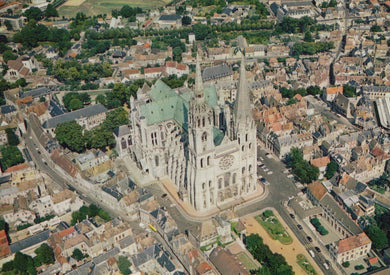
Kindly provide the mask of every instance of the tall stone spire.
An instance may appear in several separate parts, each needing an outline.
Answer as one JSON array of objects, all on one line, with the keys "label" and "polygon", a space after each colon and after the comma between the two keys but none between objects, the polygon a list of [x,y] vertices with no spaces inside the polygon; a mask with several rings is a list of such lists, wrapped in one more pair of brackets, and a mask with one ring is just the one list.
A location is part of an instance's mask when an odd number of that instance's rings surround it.
[{"label": "tall stone spire", "polygon": [[248,120],[248,118],[252,119],[251,111],[251,107],[249,93],[246,76],[246,72],[244,54],[241,61],[239,81],[238,89],[235,102],[234,109],[235,124],[236,124],[238,128],[239,126],[240,125],[245,127],[245,125]]},{"label": "tall stone spire", "polygon": [[201,72],[200,61],[199,53],[197,53],[196,68],[195,86],[195,97],[198,98],[202,98],[204,94],[204,90],[202,78]]}]

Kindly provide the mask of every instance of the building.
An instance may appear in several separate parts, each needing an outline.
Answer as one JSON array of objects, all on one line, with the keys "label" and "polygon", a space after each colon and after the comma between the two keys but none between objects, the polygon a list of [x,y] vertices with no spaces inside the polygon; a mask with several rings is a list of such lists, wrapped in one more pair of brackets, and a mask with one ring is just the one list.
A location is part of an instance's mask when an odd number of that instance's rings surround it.
[{"label": "building", "polygon": [[161,15],[157,22],[161,28],[167,28],[176,27],[178,28],[182,26],[181,17],[181,16],[174,14],[170,15]]},{"label": "building", "polygon": [[186,90],[182,93],[171,89],[160,80],[155,83],[149,92],[135,100],[132,96],[130,102],[130,124],[124,135],[117,135],[117,144],[128,145],[128,152],[143,172],[158,178],[168,178],[177,189],[181,199],[191,205],[195,209],[201,212],[216,208],[220,203],[231,202],[256,191],[256,160],[257,153],[256,128],[251,111],[251,107],[245,72],[245,66],[241,65],[241,70],[237,97],[234,106],[230,104],[218,104],[217,94],[214,86],[204,88],[201,75],[199,59],[196,68],[196,76],[195,91]]},{"label": "building", "polygon": [[0,22],[3,26],[7,20],[11,25],[13,31],[17,31],[22,29],[24,25],[27,21],[27,18],[23,16],[17,15],[4,15],[0,16]]},{"label": "building", "polygon": [[370,251],[371,247],[371,241],[366,234],[364,232],[360,233],[360,234],[343,239],[331,244],[329,248],[330,253],[333,258],[338,262],[336,263],[342,264],[343,262],[356,260],[367,255]]},{"label": "building", "polygon": [[88,107],[71,112],[56,116],[45,121],[42,126],[46,132],[54,135],[54,131],[58,124],[69,121],[74,120],[80,125],[88,130],[93,128],[97,126],[105,120],[106,116],[106,112],[108,111],[104,106],[100,104],[96,104]]},{"label": "building", "polygon": [[231,70],[227,64],[223,64],[212,67],[205,68],[202,74],[202,78],[203,82],[219,81],[228,80],[232,81],[233,79],[233,74]]},{"label": "building", "polygon": [[343,94],[343,86],[339,86],[335,87],[328,87],[323,95],[325,100],[329,102],[332,102],[335,98],[337,94]]}]

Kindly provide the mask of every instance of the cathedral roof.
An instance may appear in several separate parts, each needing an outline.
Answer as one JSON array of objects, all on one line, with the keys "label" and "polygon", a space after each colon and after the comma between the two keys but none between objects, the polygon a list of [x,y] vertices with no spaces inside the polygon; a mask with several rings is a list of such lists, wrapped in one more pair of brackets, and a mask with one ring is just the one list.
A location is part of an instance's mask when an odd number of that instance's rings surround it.
[{"label": "cathedral roof", "polygon": [[[190,99],[193,97],[193,91],[181,94],[180,95],[159,79],[153,86],[151,90],[150,95],[152,102],[140,106],[142,115],[147,119],[148,126],[154,124],[173,119],[182,127],[187,131],[188,112]],[[211,86],[204,89],[205,98],[209,105],[213,107],[217,105],[217,96],[215,86]]]},{"label": "cathedral roof", "polygon": [[214,138],[213,139],[214,143],[216,146],[220,145],[224,137],[224,135],[223,131],[222,131],[216,127],[213,127],[213,134]]}]

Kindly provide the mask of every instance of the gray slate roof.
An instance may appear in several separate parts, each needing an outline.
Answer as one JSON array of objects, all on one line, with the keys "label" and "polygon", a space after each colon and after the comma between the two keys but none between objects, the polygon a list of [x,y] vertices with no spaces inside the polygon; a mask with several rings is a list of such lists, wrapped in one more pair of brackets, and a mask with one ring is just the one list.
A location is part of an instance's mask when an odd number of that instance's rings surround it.
[{"label": "gray slate roof", "polygon": [[159,20],[166,21],[175,21],[181,18],[181,16],[175,14],[173,15],[161,15],[159,19]]},{"label": "gray slate roof", "polygon": [[212,67],[205,68],[202,74],[202,79],[203,81],[207,81],[221,78],[232,75],[232,72],[230,68],[227,64],[222,64],[220,65],[219,65]]},{"label": "gray slate roof", "polygon": [[119,241],[119,246],[120,244],[121,249],[123,249],[127,247],[128,247],[134,243],[134,240],[132,236],[127,236],[127,237]]},{"label": "gray slate roof", "polygon": [[49,89],[45,87],[40,87],[42,88],[39,88],[25,92],[24,92],[19,96],[23,98],[28,96],[32,96],[34,98],[44,96],[50,93],[50,91]]},{"label": "gray slate roof", "polygon": [[137,268],[141,265],[153,259],[158,257],[158,256],[162,250],[161,249],[158,245],[152,245],[136,255],[132,256],[132,259],[134,264]]},{"label": "gray slate roof", "polygon": [[17,110],[15,107],[16,106],[10,105],[4,105],[0,107],[1,111],[2,114],[6,114],[11,113]]},{"label": "gray slate roof", "polygon": [[130,127],[127,125],[123,125],[119,126],[116,130],[115,128],[114,134],[118,137],[120,137],[130,134]]},{"label": "gray slate roof", "polygon": [[24,249],[40,243],[46,241],[49,237],[50,233],[49,229],[44,231],[30,237],[23,239],[10,245],[10,249],[12,253],[15,253]]},{"label": "gray slate roof", "polygon": [[100,104],[96,104],[91,106],[71,112],[60,115],[47,120],[42,124],[43,128],[48,129],[55,128],[58,124],[69,121],[82,118],[83,117],[89,117],[100,114],[100,113],[104,113],[108,111],[104,106]]},{"label": "gray slate roof", "polygon": [[94,258],[93,257],[93,262],[96,266],[97,265],[116,255],[120,252],[119,248],[115,247],[114,248],[110,250],[105,253],[98,256]]}]

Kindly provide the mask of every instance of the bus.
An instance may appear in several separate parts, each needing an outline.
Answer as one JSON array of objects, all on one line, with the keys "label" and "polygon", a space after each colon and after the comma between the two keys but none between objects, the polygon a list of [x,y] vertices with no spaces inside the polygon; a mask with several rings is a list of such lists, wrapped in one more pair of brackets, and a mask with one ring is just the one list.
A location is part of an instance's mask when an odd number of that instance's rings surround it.
[{"label": "bus", "polygon": [[153,231],[157,232],[157,230],[153,225],[149,224],[149,226]]}]

